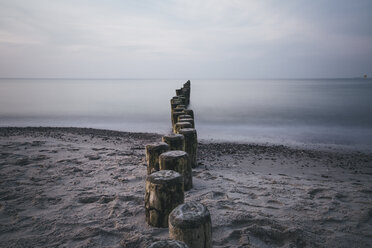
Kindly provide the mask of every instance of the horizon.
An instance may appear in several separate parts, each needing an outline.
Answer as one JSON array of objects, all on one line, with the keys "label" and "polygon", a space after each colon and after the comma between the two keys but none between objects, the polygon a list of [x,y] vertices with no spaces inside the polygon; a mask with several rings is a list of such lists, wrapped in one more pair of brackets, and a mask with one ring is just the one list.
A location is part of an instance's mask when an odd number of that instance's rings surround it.
[{"label": "horizon", "polygon": [[151,80],[181,80],[179,81],[186,80],[191,80],[189,81],[196,80],[348,80],[357,79],[368,80],[372,79],[372,78],[368,77],[367,78],[363,77],[364,76],[346,77],[340,78],[336,77],[318,78],[310,78],[312,77],[304,78],[189,78],[185,79],[181,78],[119,78],[101,77],[103,78],[97,77],[93,78],[87,77],[27,77],[0,77],[0,80]]}]

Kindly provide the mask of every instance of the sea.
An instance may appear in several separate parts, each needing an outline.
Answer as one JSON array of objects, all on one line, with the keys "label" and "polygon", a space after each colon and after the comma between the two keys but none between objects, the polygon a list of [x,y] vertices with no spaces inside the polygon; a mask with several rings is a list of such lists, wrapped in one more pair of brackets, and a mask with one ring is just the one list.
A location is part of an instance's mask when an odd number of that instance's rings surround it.
[{"label": "sea", "polygon": [[[252,143],[321,148],[336,148],[372,152],[372,79],[354,79],[320,79],[220,80],[191,80],[191,95],[189,108],[194,110],[197,133],[199,141]],[[171,132],[170,100],[175,94],[175,89],[180,88],[188,79],[159,80],[141,79],[132,80],[128,79],[0,79],[0,126],[22,126],[84,127],[136,132],[145,132],[165,134]]]}]

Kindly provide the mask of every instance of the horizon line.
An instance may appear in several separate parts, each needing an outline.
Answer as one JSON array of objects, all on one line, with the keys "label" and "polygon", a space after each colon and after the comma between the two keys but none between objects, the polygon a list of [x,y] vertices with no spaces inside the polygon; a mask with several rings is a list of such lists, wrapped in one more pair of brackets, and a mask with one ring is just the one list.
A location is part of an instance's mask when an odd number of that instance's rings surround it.
[{"label": "horizon line", "polygon": [[357,76],[353,77],[298,77],[290,77],[286,78],[284,77],[260,78],[261,77],[254,78],[190,78],[186,79],[176,78],[136,78],[114,77],[58,77],[0,77],[0,80],[319,80],[352,79],[370,79],[369,77],[365,78],[362,76]]}]

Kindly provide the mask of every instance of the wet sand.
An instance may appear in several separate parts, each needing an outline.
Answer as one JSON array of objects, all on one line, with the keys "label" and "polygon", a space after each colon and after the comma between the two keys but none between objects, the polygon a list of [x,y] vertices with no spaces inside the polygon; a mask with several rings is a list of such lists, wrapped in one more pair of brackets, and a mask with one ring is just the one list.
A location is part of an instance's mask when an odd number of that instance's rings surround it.
[{"label": "wet sand", "polygon": [[[132,133],[80,128],[0,128],[0,247],[145,247],[152,242],[168,237],[168,228],[152,228],[145,223],[144,198],[144,189],[146,174],[144,147],[147,143],[160,141],[161,135],[155,134]],[[198,157],[199,166],[193,170],[194,188],[185,194],[185,201],[196,200],[206,205],[211,212],[213,229],[213,247],[370,247],[372,240],[372,154],[353,152],[327,151],[247,144],[213,143],[204,141],[199,144]]]}]

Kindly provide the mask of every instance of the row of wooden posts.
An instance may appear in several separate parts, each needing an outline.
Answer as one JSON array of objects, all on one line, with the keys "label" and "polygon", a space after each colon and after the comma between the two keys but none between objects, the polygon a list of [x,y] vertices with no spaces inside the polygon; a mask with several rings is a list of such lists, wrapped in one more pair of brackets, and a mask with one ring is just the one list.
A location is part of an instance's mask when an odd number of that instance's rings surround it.
[{"label": "row of wooden posts", "polygon": [[190,101],[191,82],[187,81],[182,88],[176,90],[176,95],[170,100],[171,110],[172,134],[163,136],[161,142],[146,145],[147,176],[146,180],[145,205],[146,220],[149,225],[156,227],[169,227],[169,240],[164,240],[156,242],[149,246],[152,248],[169,247],[210,248],[212,235],[211,217],[207,207],[200,203],[192,201],[184,203],[184,192],[193,188],[192,169],[197,166],[196,154],[197,150],[197,132],[195,128],[195,118],[193,110],[188,108]]}]

